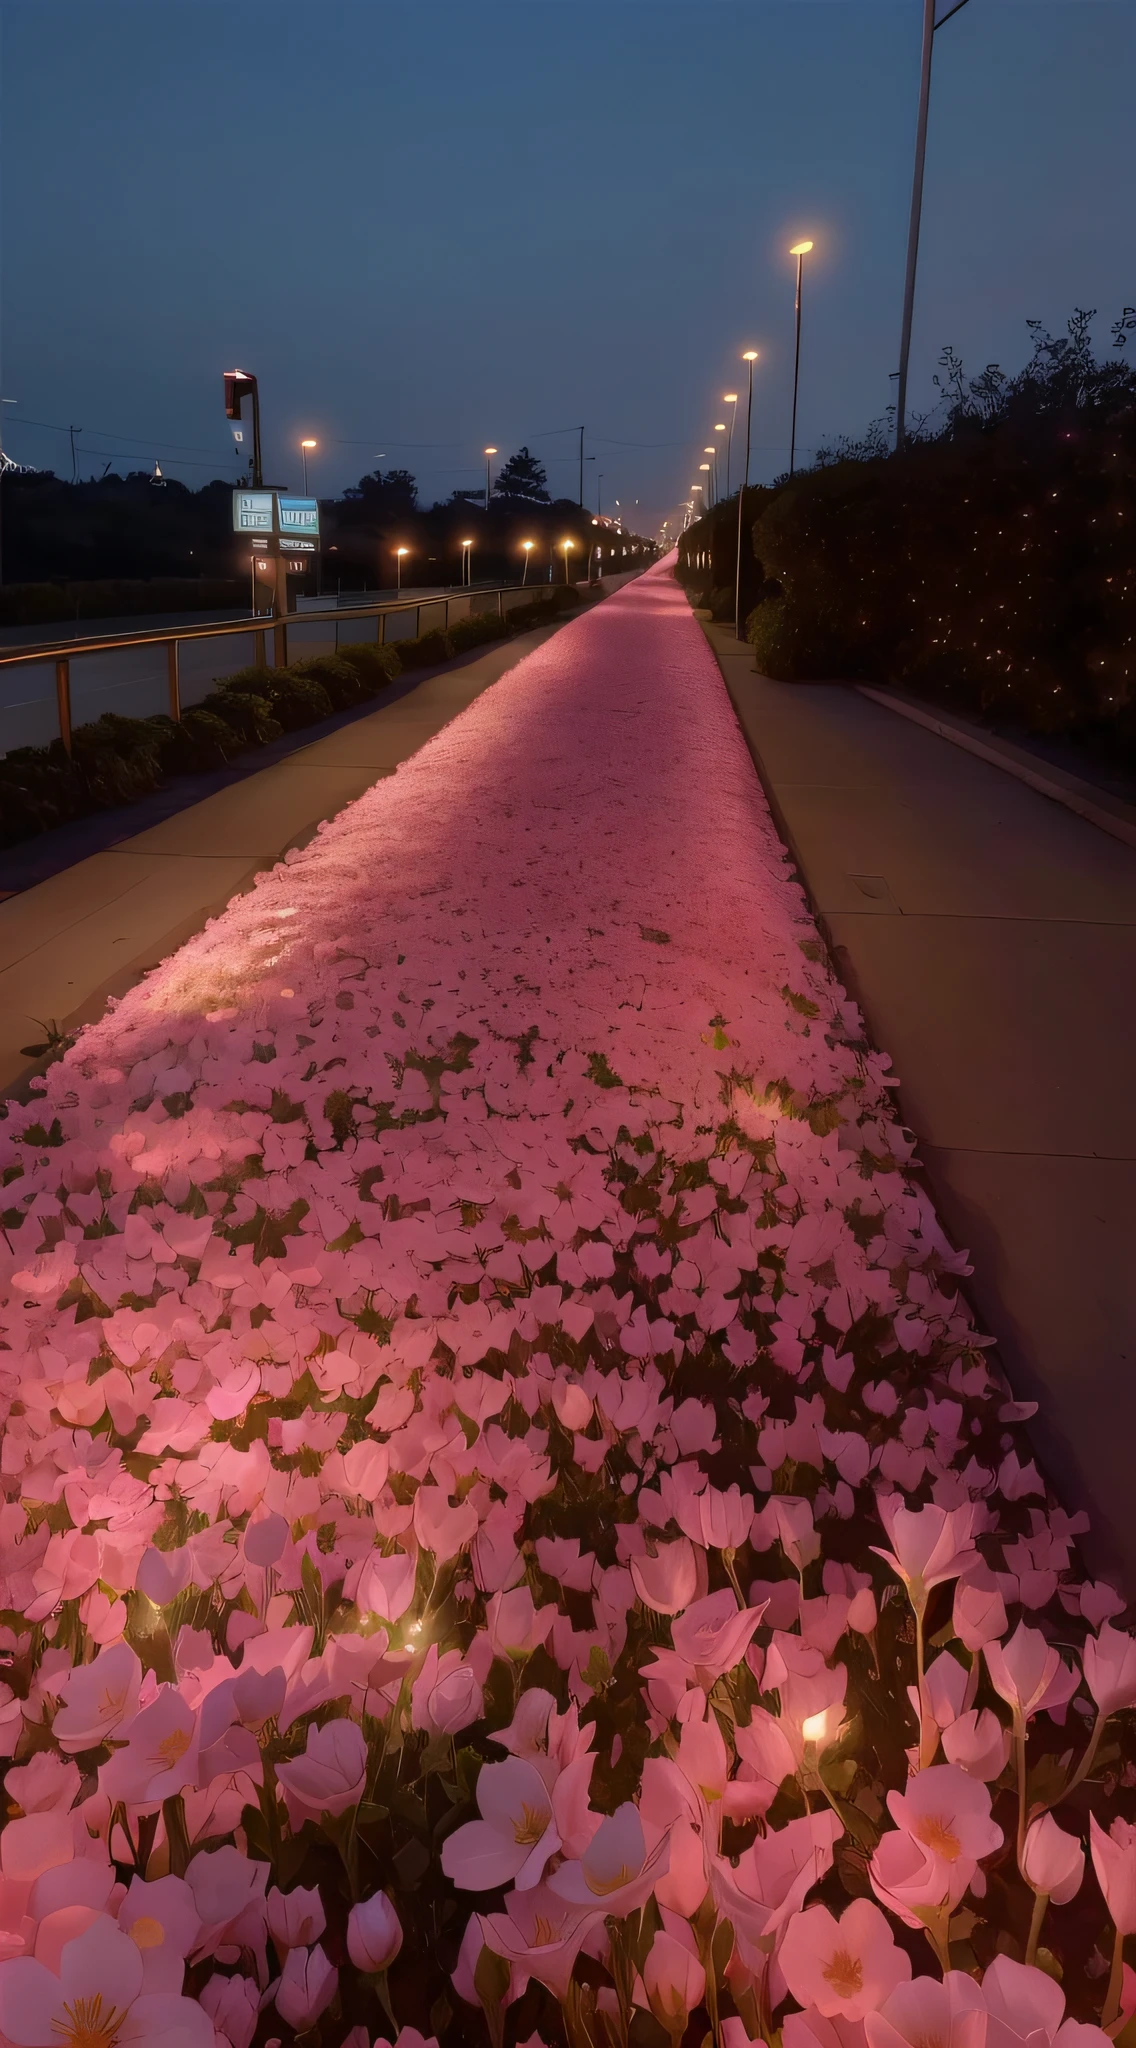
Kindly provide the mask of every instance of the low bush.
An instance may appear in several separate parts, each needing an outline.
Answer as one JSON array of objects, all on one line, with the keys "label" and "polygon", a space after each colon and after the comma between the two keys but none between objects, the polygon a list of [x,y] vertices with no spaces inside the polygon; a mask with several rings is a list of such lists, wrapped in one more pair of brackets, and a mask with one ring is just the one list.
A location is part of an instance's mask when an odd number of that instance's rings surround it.
[{"label": "low bush", "polygon": [[432,630],[416,638],[399,640],[395,644],[403,669],[410,669],[443,664],[450,656],[450,646],[446,633],[440,630]]},{"label": "low bush", "polygon": [[367,684],[371,692],[377,692],[402,672],[402,664],[396,646],[370,642],[358,642],[341,646],[338,650],[339,659],[350,664]]},{"label": "low bush", "polygon": [[446,637],[452,653],[458,654],[480,645],[499,641],[509,637],[512,629],[512,613],[502,617],[495,613],[481,612],[457,620],[449,627]]},{"label": "low bush", "polygon": [[299,659],[288,666],[292,677],[315,683],[325,690],[335,711],[348,709],[368,699],[374,692],[355,665],[336,652],[326,652]]},{"label": "low bush", "polygon": [[108,579],[51,583],[8,584],[0,592],[0,623],[13,625],[48,625],[80,619],[151,616],[202,610],[237,610],[248,604],[248,576],[237,578],[194,578]]},{"label": "low bush", "polygon": [[281,736],[283,727],[273,714],[266,696],[258,692],[235,690],[230,686],[211,693],[198,708],[223,721],[236,736],[243,747],[267,745]]}]

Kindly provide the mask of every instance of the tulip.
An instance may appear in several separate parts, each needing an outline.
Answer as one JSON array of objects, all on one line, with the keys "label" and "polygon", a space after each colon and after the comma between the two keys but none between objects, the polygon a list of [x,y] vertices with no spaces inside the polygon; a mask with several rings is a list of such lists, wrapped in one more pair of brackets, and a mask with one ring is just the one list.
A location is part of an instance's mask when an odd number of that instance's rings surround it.
[{"label": "tulip", "polygon": [[1050,1899],[1060,1906],[1072,1899],[1079,1889],[1084,1875],[1085,1857],[1079,1840],[1060,1828],[1050,1813],[1044,1813],[1027,1828],[1018,1862],[1023,1876],[1036,1894],[1025,1958],[1030,1965],[1035,1962],[1042,1924]]},{"label": "tulip", "polygon": [[283,1956],[294,1947],[307,1947],[318,1940],[326,1928],[326,1919],[318,1887],[309,1888],[295,1887],[287,1894],[274,1887],[268,1892],[266,1901],[268,1930],[278,1951]]},{"label": "tulip", "polygon": [[1010,1733],[991,1709],[970,1709],[942,1732],[942,1746],[948,1761],[974,1776],[988,1782],[997,1778],[1005,1768],[1010,1752]]},{"label": "tulip", "polygon": [[877,1505],[892,1545],[890,1550],[872,1546],[903,1581],[916,1616],[924,1615],[929,1593],[936,1586],[958,1576],[977,1560],[972,1541],[973,1507],[947,1510],[931,1505],[915,1510],[906,1509],[900,1495],[882,1496]]},{"label": "tulip", "polygon": [[478,1775],[476,1793],[481,1819],[465,1824],[446,1837],[441,1850],[442,1867],[453,1883],[463,1890],[484,1891],[513,1880],[522,1891],[539,1883],[549,1858],[562,1846],[554,1821],[551,1795],[534,1765],[519,1757],[508,1757],[504,1762],[483,1765]]},{"label": "tulip", "polygon": [[654,1612],[671,1616],[679,1614],[691,1604],[697,1591],[698,1573],[695,1552],[689,1540],[683,1536],[677,1541],[661,1546],[653,1557],[645,1553],[629,1560],[631,1576],[638,1598]]},{"label": "tulip", "polygon": [[948,1969],[941,1982],[924,1976],[898,1986],[878,2012],[869,2014],[864,2022],[868,2048],[926,2048],[927,2043],[935,2043],[937,2048],[984,2048],[988,2023],[982,1989],[965,1973]]},{"label": "tulip", "polygon": [[351,1907],[347,1929],[347,1947],[350,1958],[357,1968],[370,1973],[377,1973],[387,1969],[399,1953],[403,1940],[403,1929],[394,1908],[386,1894],[380,1891]]},{"label": "tulip", "polygon": [[1000,1639],[1006,1632],[1008,1623],[1003,1597],[992,1572],[978,1559],[959,1580],[955,1589],[953,1619],[954,1632],[973,1655],[989,1642]]},{"label": "tulip", "polygon": [[259,2015],[259,1991],[255,1981],[242,1975],[226,1976],[217,1971],[206,1982],[198,1994],[199,2002],[212,2021],[218,2035],[233,2048],[249,2048],[257,2027]]},{"label": "tulip", "polygon": [[623,1917],[641,1907],[650,1895],[657,1877],[664,1875],[669,1865],[669,1840],[666,1834],[648,1854],[639,1812],[629,1801],[603,1820],[580,1861],[564,1861],[549,1877],[550,1888],[568,1902],[602,1912],[606,1916]]},{"label": "tulip", "polygon": [[1123,1973],[1123,1942],[1126,1935],[1136,1932],[1136,1825],[1117,1818],[1106,1835],[1094,1817],[1090,1815],[1090,1845],[1093,1864],[1115,1931],[1114,1947],[1109,1985],[1102,2016],[1102,2025],[1108,2027],[1119,2012]]},{"label": "tulip", "polygon": [[1028,1722],[1036,1712],[1063,1707],[1078,1687],[1078,1674],[1065,1664],[1043,1635],[1021,1622],[1006,1644],[985,1643],[984,1653],[993,1687],[1012,1709],[1018,1785],[1017,1851],[1020,1862],[1024,1844],[1027,1816],[1026,1758],[1026,1734]]},{"label": "tulip", "polygon": [[366,1780],[367,1748],[361,1729],[352,1720],[336,1719],[321,1727],[310,1725],[304,1754],[276,1766],[277,1777],[284,1792],[293,1826],[298,1829],[307,1817],[318,1821],[321,1815],[337,1816],[360,1801]]},{"label": "tulip", "polygon": [[693,1950],[693,1937],[690,1947],[665,1931],[655,1935],[642,1969],[643,1983],[652,2013],[674,2042],[679,2042],[685,2034],[690,2015],[702,1998],[705,1990],[705,1971]]},{"label": "tulip", "polygon": [[308,1950],[294,1948],[289,1951],[275,1993],[276,2008],[281,2018],[298,2032],[309,2028],[331,2002],[337,1989],[338,1972],[319,1944]]}]

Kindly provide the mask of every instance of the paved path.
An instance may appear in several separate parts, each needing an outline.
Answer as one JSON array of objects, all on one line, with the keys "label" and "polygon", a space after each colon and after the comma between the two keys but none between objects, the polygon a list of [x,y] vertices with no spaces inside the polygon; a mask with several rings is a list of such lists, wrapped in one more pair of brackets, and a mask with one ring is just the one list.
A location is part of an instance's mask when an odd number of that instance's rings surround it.
[{"label": "paved path", "polygon": [[318,825],[395,768],[498,678],[558,629],[545,626],[418,681],[408,677],[373,711],[264,768],[0,904],[0,1092],[10,1089],[30,1065],[19,1049],[42,1038],[34,1020],[70,1028],[100,1014],[109,995],[120,993],[216,913],[290,846],[306,843]]},{"label": "paved path", "polygon": [[1067,1501],[1092,1507],[1096,1561],[1117,1563],[1136,1585],[1136,1516],[1132,1511],[1136,1410],[1136,1093],[1132,1080],[1136,997],[1136,852],[1023,784],[849,688],[776,684],[755,674],[752,657],[724,628],[708,629],[763,779],[846,979],[902,1080],[900,1099],[946,1225],[974,1257],[973,1295],[1021,1396],[1041,1400],[1034,1436]]}]

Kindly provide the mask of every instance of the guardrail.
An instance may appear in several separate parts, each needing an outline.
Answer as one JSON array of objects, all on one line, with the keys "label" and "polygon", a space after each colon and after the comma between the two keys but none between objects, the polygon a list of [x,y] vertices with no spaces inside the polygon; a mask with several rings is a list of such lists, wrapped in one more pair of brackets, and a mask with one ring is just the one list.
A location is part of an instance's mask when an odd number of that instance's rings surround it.
[{"label": "guardrail", "polygon": [[347,613],[338,609],[195,624],[24,645],[17,650],[0,647],[0,670],[54,662],[59,736],[68,755],[72,749],[71,664],[86,656],[143,647],[166,647],[169,716],[177,722],[181,717],[180,649],[185,642],[253,634],[255,664],[267,666],[267,638],[270,631],[274,641],[274,666],[287,666],[289,630],[327,625],[334,628],[334,645],[338,647],[342,627],[355,639],[360,621],[371,617],[378,621],[377,643],[387,642],[387,619],[415,614],[413,634],[393,635],[393,640],[421,635],[423,613],[441,614],[427,626],[445,631],[452,621],[476,611],[495,610],[499,614],[539,598],[549,586],[535,583],[458,590],[407,600],[385,601],[354,606]]}]

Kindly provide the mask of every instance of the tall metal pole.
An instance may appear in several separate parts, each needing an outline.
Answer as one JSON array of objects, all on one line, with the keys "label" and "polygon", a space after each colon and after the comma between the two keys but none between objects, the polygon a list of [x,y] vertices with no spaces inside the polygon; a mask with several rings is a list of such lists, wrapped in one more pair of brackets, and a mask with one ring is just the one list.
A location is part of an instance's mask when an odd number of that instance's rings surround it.
[{"label": "tall metal pole", "polygon": [[263,472],[262,467],[259,398],[257,382],[253,378],[251,395],[252,399],[253,434],[253,486],[258,489],[263,488]]},{"label": "tall metal pole", "polygon": [[[728,431],[726,483],[726,493],[727,499],[730,494],[731,456],[732,450],[732,436],[736,419],[736,413],[738,400],[737,395],[732,394],[732,413]],[[726,402],[730,401],[728,396]]]},{"label": "tall metal pole", "polygon": [[735,598],[735,638],[741,641],[740,593],[744,492],[748,485],[751,442],[753,363],[756,358],[753,352],[746,357],[749,376],[748,385],[746,427],[746,445],[744,474],[739,490],[737,533]]},{"label": "tall metal pole", "polygon": [[936,6],[936,0],[923,0],[923,27],[919,102],[906,268],[896,407],[896,451],[901,451],[905,445],[907,388],[923,192]]},{"label": "tall metal pole", "polygon": [[579,507],[583,511],[584,501],[583,472],[584,468],[584,434],[585,430],[582,425],[579,430],[580,441],[579,446]]},{"label": "tall metal pole", "polygon": [[795,358],[791,432],[790,477],[795,473],[795,444],[798,403],[800,348],[801,338],[801,313],[803,270],[803,252],[797,256],[797,273],[795,311]]},{"label": "tall metal pole", "polygon": [[306,498],[308,493],[307,458],[307,452],[302,443],[301,447],[303,471],[303,493]]}]

